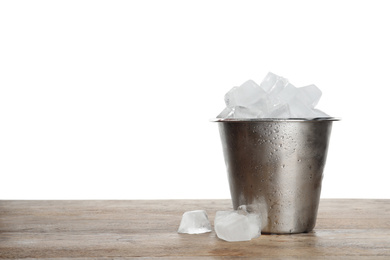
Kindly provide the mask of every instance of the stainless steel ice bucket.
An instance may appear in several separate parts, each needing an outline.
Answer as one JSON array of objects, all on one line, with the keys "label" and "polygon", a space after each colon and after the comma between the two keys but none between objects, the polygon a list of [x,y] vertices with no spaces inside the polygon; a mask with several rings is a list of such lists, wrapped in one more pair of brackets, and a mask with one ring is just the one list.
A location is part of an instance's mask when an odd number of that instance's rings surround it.
[{"label": "stainless steel ice bucket", "polygon": [[218,119],[212,121],[218,122],[228,176],[232,200],[234,209],[241,205],[250,205],[261,212],[263,221],[262,233],[273,233],[278,234],[310,232],[315,226],[323,176],[332,124],[337,118],[321,118],[319,119]]}]

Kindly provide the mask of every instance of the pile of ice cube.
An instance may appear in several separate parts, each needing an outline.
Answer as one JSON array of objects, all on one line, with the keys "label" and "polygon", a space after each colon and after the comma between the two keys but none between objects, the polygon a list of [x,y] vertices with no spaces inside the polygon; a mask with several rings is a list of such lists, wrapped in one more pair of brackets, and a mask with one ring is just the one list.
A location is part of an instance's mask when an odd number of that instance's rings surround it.
[{"label": "pile of ice cube", "polygon": [[321,96],[322,92],[314,85],[310,85],[303,87],[297,88],[290,83],[284,78],[269,72],[259,86],[252,80],[247,81],[238,87],[233,87],[229,92],[225,94],[225,98],[226,108],[216,118],[306,118],[306,119],[322,117],[329,117],[325,113],[315,108]]},{"label": "pile of ice cube", "polygon": [[[231,211],[217,211],[214,222],[215,232],[220,239],[231,242],[244,241],[248,241],[261,235],[261,217],[259,212],[248,212],[247,207],[244,205],[235,210]],[[204,210],[196,210],[192,211],[188,211],[184,213],[177,233],[199,234],[209,232],[211,232],[211,228],[207,214]]]}]

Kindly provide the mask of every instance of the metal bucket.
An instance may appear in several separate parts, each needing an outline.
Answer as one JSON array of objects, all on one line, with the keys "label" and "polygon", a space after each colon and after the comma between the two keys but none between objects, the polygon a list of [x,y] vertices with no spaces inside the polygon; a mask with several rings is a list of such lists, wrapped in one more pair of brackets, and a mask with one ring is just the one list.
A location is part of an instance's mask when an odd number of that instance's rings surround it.
[{"label": "metal bucket", "polygon": [[280,234],[309,232],[315,227],[322,182],[332,124],[337,118],[320,118],[311,120],[305,119],[217,119],[212,121],[218,122],[228,176],[232,200],[234,209],[241,205],[248,205],[255,209],[259,210],[262,216],[262,233],[271,233]]}]

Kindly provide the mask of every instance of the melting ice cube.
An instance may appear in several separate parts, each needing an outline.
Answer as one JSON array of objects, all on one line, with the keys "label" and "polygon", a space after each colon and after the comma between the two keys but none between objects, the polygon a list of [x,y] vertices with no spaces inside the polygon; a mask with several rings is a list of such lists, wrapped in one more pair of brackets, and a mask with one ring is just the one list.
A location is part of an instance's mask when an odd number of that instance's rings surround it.
[{"label": "melting ice cube", "polygon": [[202,233],[211,232],[211,227],[207,214],[205,210],[196,210],[192,211],[188,211],[183,214],[181,222],[177,233],[199,234]]},{"label": "melting ice cube", "polygon": [[255,213],[248,213],[244,207],[240,207],[237,211],[217,211],[215,218],[214,224],[215,232],[219,238],[230,242],[241,241],[248,241],[261,235],[261,218],[259,214]]}]

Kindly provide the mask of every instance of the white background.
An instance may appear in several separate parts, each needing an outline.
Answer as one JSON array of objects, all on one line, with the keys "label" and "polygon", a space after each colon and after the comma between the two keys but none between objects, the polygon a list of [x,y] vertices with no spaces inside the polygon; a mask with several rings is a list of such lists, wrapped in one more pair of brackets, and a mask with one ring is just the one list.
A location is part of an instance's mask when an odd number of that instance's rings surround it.
[{"label": "white background", "polygon": [[250,79],[260,82],[269,70],[284,77],[297,87],[315,83],[324,93],[317,108],[344,120],[334,123],[323,185],[322,198],[390,198],[388,98],[390,63],[390,23],[389,8],[385,1],[203,1],[199,0],[189,1],[72,1],[0,1],[0,199],[177,199],[230,198],[217,125],[208,121],[224,108],[223,96],[230,88]]}]

